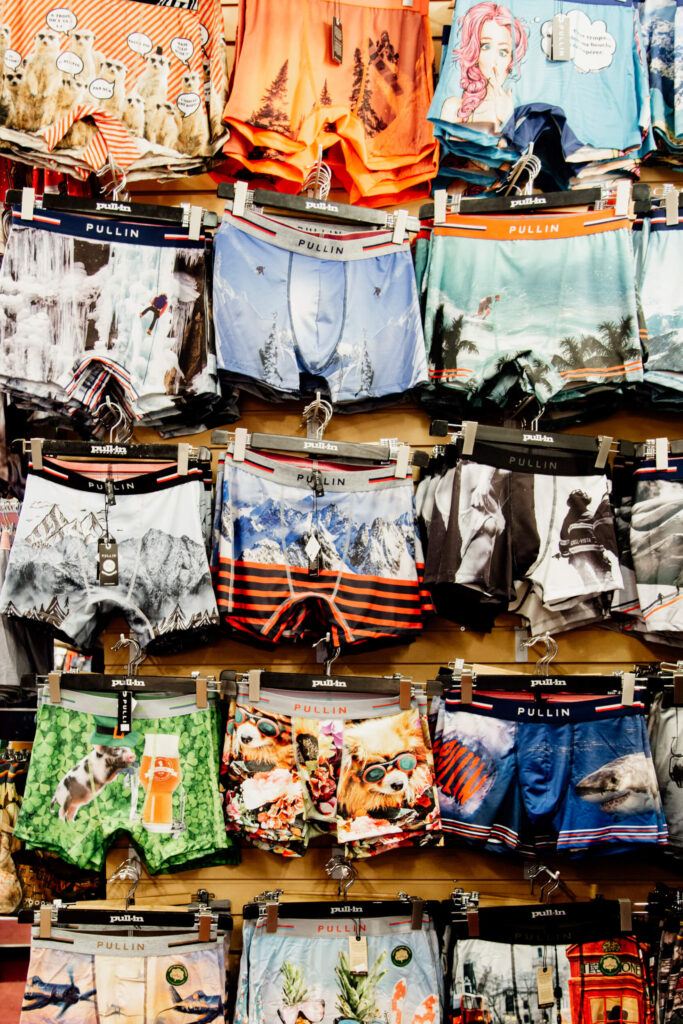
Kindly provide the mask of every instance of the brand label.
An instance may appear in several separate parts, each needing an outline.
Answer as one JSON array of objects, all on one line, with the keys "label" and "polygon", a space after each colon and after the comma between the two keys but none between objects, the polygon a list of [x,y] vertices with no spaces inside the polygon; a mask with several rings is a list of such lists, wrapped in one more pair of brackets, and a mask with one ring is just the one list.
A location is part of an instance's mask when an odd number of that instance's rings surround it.
[{"label": "brand label", "polygon": [[314,679],[310,682],[313,688],[334,688],[347,689],[347,682],[339,679],[337,680],[327,678],[323,679]]},{"label": "brand label", "polygon": [[128,450],[125,446],[122,446],[110,444],[101,445],[91,444],[90,448],[91,454],[116,455],[126,455]]},{"label": "brand label", "polygon": [[169,984],[176,987],[182,985],[187,981],[188,975],[187,968],[182,964],[173,964],[166,970],[166,979]]},{"label": "brand label", "polygon": [[541,917],[566,917],[566,911],[558,908],[551,908],[538,911],[531,911],[531,919]]},{"label": "brand label", "polygon": [[523,441],[535,441],[549,443],[555,443],[555,438],[549,435],[535,434],[523,434]]},{"label": "brand label", "polygon": [[530,687],[548,687],[557,685],[566,686],[566,680],[558,678],[539,678],[537,679],[533,678],[529,680]]},{"label": "brand label", "polygon": [[330,914],[342,913],[346,914],[355,913],[363,913],[363,908],[359,906],[352,906],[345,904],[344,906],[336,907],[334,906],[330,907]]},{"label": "brand label", "polygon": [[546,197],[535,196],[519,199],[510,199],[510,208],[534,205],[547,205]]},{"label": "brand label", "polygon": [[408,965],[412,959],[412,950],[407,945],[399,945],[392,950],[391,955],[391,960],[395,967],[404,967]]},{"label": "brand label", "polygon": [[123,679],[112,679],[110,683],[112,688],[144,688],[146,684],[145,684],[144,680],[137,679],[130,677]]},{"label": "brand label", "polygon": [[304,449],[311,449],[327,451],[333,451],[335,452],[339,450],[339,446],[330,442],[322,441],[304,441],[303,445]]},{"label": "brand label", "polygon": [[119,923],[144,923],[144,917],[132,914],[124,914],[120,915],[112,914],[110,917],[110,924]]},{"label": "brand label", "polygon": [[100,210],[125,213],[133,213],[132,206],[113,202],[96,202],[96,210]]},{"label": "brand label", "polygon": [[305,205],[305,209],[317,209],[332,212],[338,212],[339,207],[335,204],[322,201],[306,201]]}]

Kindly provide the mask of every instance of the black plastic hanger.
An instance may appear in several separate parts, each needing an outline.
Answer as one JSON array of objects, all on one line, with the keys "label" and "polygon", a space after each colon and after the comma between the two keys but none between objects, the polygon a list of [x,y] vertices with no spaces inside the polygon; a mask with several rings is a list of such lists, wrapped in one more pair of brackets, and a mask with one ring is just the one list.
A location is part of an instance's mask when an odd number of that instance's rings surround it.
[{"label": "black plastic hanger", "polygon": [[[35,209],[51,210],[120,219],[124,218],[144,223],[172,225],[190,229],[192,214],[190,205],[180,206],[167,206],[158,204],[138,203],[113,199],[91,199],[84,197],[71,196],[45,191],[39,201],[35,199]],[[199,225],[205,228],[215,228],[218,224],[217,213],[196,207],[201,210]],[[9,189],[5,197],[5,203],[20,206],[26,202],[25,190]]]}]

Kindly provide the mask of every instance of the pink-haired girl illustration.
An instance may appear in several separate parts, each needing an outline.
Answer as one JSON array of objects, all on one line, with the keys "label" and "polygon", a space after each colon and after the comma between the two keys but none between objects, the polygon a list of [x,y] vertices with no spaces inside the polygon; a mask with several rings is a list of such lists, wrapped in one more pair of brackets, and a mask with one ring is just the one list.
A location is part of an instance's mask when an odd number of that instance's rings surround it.
[{"label": "pink-haired girl illustration", "polygon": [[460,19],[461,31],[461,42],[453,57],[460,62],[462,97],[447,97],[442,107],[441,119],[446,121],[492,125],[497,132],[513,113],[512,90],[504,90],[504,84],[513,66],[519,63],[526,53],[528,42],[527,34],[520,20],[513,17],[509,8],[490,0],[475,5]]}]

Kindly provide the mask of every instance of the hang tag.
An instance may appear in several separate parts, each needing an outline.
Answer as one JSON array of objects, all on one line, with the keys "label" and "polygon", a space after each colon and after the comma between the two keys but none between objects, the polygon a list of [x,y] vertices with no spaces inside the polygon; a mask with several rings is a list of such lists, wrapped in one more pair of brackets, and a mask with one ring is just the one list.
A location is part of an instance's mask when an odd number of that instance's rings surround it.
[{"label": "hang tag", "polygon": [[98,546],[98,581],[100,586],[117,586],[119,577],[118,570],[118,549],[116,541],[112,539],[100,539]]},{"label": "hang tag", "polygon": [[315,470],[313,474],[313,484],[314,492],[317,497],[321,497],[325,494],[322,474],[319,470]]},{"label": "hang tag", "polygon": [[622,705],[627,706],[633,706],[635,697],[635,682],[636,678],[635,673],[624,673],[622,676]]},{"label": "hang tag", "polygon": [[661,471],[669,469],[668,455],[669,443],[667,437],[659,437],[655,439],[655,469]]},{"label": "hang tag", "polygon": [[133,704],[132,691],[125,690],[118,693],[117,718],[117,733],[123,735],[131,731]]},{"label": "hang tag", "polygon": [[664,195],[665,204],[666,222],[667,226],[674,226],[678,224],[679,194],[677,188],[672,188]]},{"label": "hang tag", "polygon": [[537,968],[537,1001],[539,1007],[549,1006],[553,1005],[555,1001],[553,989],[553,976],[551,968],[546,966]]},{"label": "hang tag", "polygon": [[569,15],[558,13],[553,16],[552,25],[551,52],[551,61],[556,62],[567,61],[571,60],[571,24]]},{"label": "hang tag", "polygon": [[359,975],[368,973],[368,963],[367,940],[364,936],[356,937],[350,936],[348,941],[349,943],[349,969],[351,974]]},{"label": "hang tag", "polygon": [[105,497],[105,501],[107,506],[112,506],[116,504],[116,500],[114,490],[113,482],[110,478],[104,481]]},{"label": "hang tag", "polygon": [[316,560],[321,548],[321,547],[316,535],[311,535],[305,547],[305,553],[309,561]]},{"label": "hang tag", "polygon": [[341,65],[343,58],[343,37],[342,26],[340,18],[334,16],[332,20],[331,33],[331,41],[332,61]]}]

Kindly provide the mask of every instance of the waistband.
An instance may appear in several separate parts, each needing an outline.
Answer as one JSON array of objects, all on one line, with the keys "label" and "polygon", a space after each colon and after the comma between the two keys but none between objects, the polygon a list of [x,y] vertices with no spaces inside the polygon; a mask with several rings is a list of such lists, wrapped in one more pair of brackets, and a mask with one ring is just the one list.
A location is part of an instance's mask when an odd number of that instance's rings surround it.
[{"label": "waistband", "polygon": [[235,462],[232,453],[234,448],[231,444],[225,454],[225,476],[230,470],[243,471],[258,477],[271,480],[275,483],[297,488],[314,493],[317,481],[326,492],[370,491],[398,487],[409,488],[412,496],[412,472],[409,466],[405,478],[394,478],[392,465],[369,469],[356,469],[347,465],[336,467],[313,459],[304,466],[285,459],[274,459],[252,450],[248,451],[244,461]]},{"label": "waistband", "polygon": [[[317,719],[337,719],[353,721],[379,718],[397,714],[401,712],[399,696],[386,696],[352,693],[336,696],[311,692],[272,690],[262,690],[259,701],[249,701],[248,696],[248,683],[237,683],[237,699],[239,703],[265,712],[294,717]],[[427,712],[427,695],[423,692],[414,694],[411,699],[411,708],[423,715]]]},{"label": "waistband", "polygon": [[[248,211],[237,217],[226,208],[218,234],[234,228],[286,251],[318,259],[344,262],[375,257],[410,249],[410,243],[394,244],[391,231],[355,233],[351,235],[319,235],[298,229],[271,218]],[[312,199],[313,209],[316,203]]]},{"label": "waistband", "polygon": [[[49,457],[44,457],[42,470],[35,470],[29,462],[30,477],[61,485],[70,489],[91,493],[105,493],[105,479],[90,479],[84,472],[91,472],[101,475],[104,470],[109,471],[110,467],[98,461],[79,463],[80,471],[76,470],[66,461]],[[171,487],[203,481],[203,470],[196,466],[190,466],[186,475],[179,475],[175,463],[170,463],[162,468],[144,473],[127,480],[110,480],[115,495],[130,495],[156,492]],[[121,471],[115,464],[111,469],[111,476]],[[102,444],[103,449],[111,447]]]},{"label": "waistband", "polygon": [[513,217],[479,217],[454,215],[448,218],[447,223],[434,226],[432,234],[457,237],[483,238],[491,240],[526,240],[533,241],[574,237],[618,230],[630,230],[631,225],[628,217],[617,217],[604,210],[578,214],[574,213],[538,216],[528,215]]},{"label": "waistband", "polygon": [[518,473],[527,473],[554,476],[578,477],[583,476],[606,476],[606,469],[595,468],[595,456],[586,456],[559,450],[531,448],[520,445],[511,445],[497,446],[484,442],[475,442],[472,456],[461,456],[460,461],[486,465]]},{"label": "waistband", "polygon": [[641,231],[645,223],[647,223],[651,231],[679,231],[683,229],[683,217],[679,216],[676,224],[668,224],[664,213],[652,215],[637,217],[633,224],[633,231]]},{"label": "waistband", "polygon": [[[350,918],[335,920],[278,918],[277,933],[267,933],[266,928],[267,923],[265,917],[255,921],[255,936],[263,935],[281,942],[281,936],[301,937],[315,939],[334,939],[346,941],[348,937],[356,935],[356,921]],[[405,918],[372,918],[360,917],[360,931],[363,936],[392,936],[398,934],[411,933],[415,936],[422,936],[426,942],[433,927],[428,915],[423,916],[423,930],[413,932],[409,906]]]},{"label": "waistband", "polygon": [[444,704],[446,712],[464,712],[511,721],[532,722],[547,725],[561,725],[580,722],[599,721],[615,717],[628,717],[643,716],[645,708],[644,702],[636,699],[633,705],[622,705],[616,695],[596,697],[543,696],[540,702],[527,693],[496,695],[477,690],[472,704],[463,704],[460,699],[459,691],[450,691],[444,695]]},{"label": "waistband", "polygon": [[[342,6],[354,6],[366,8],[369,10],[401,10],[404,14],[417,13],[426,17],[429,13],[429,0],[374,0],[370,3],[365,0],[341,0]],[[331,6],[337,0],[322,0],[322,2]]]},{"label": "waistband", "polygon": [[181,955],[200,951],[204,952],[215,951],[219,954],[223,952],[223,938],[215,937],[209,941],[200,943],[188,940],[187,934],[156,936],[118,934],[105,932],[87,933],[59,928],[51,928],[53,939],[42,939],[38,937],[38,926],[32,929],[32,948],[41,948],[61,951],[67,956],[74,954],[117,956],[125,957]]},{"label": "waistband", "polygon": [[133,221],[117,220],[87,215],[80,215],[54,211],[34,212],[33,220],[22,219],[20,207],[13,207],[12,226],[22,228],[32,228],[93,241],[150,246],[162,248],[179,248],[197,250],[204,250],[206,238],[202,236],[197,240],[191,240],[182,228],[156,225],[144,225]]},{"label": "waistband", "polygon": [[[118,711],[118,696],[80,692],[62,689],[61,694],[61,704],[52,706],[49,696],[49,687],[40,685],[37,689],[37,708],[61,707],[67,710],[116,719]],[[200,714],[204,709],[197,708],[195,694],[170,695],[163,697],[151,696],[135,693],[132,717],[134,721],[163,719],[179,717],[195,713]],[[213,714],[214,694],[208,694],[209,709]]]},{"label": "waistband", "polygon": [[642,479],[648,479],[669,480],[678,481],[683,480],[683,456],[675,456],[669,455],[667,468],[661,469],[656,469],[656,464],[654,459],[647,459],[638,461],[637,465],[633,472],[635,477]]}]

